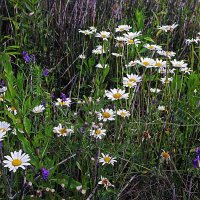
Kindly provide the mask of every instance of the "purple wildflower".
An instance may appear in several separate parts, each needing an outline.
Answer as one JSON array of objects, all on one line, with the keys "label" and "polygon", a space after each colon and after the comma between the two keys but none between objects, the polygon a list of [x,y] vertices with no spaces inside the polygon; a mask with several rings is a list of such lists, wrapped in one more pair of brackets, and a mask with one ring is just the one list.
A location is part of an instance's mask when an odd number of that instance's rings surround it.
[{"label": "purple wildflower", "polygon": [[23,59],[26,61],[24,62],[28,62],[27,63],[31,61],[31,57],[30,56],[27,52],[23,51],[22,53]]},{"label": "purple wildflower", "polygon": [[63,93],[61,93],[61,97],[63,101],[66,101],[66,95]]},{"label": "purple wildflower", "polygon": [[3,144],[0,140],[0,150],[3,146]]},{"label": "purple wildflower", "polygon": [[44,168],[41,169],[42,175],[42,177],[45,182],[48,178],[49,176],[49,170],[48,170]]},{"label": "purple wildflower", "polygon": [[193,166],[196,168],[200,168],[200,156],[198,155],[193,161]]},{"label": "purple wildflower", "polygon": [[1,86],[5,86],[5,81],[3,80],[1,80],[0,84]]},{"label": "purple wildflower", "polygon": [[43,71],[42,75],[46,77],[47,75],[48,77],[49,71],[46,67]]},{"label": "purple wildflower", "polygon": [[200,148],[198,146],[195,151],[196,152],[199,157],[200,155]]},{"label": "purple wildflower", "polygon": [[43,106],[46,107],[46,100],[43,100],[42,103]]}]

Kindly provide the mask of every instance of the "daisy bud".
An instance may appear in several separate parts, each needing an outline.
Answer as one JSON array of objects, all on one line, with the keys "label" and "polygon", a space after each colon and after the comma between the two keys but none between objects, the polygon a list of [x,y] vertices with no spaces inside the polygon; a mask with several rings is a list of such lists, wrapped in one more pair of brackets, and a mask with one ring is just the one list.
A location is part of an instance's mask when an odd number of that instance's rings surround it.
[{"label": "daisy bud", "polygon": [[55,189],[51,189],[51,192],[54,193],[55,191]]},{"label": "daisy bud", "polygon": [[82,185],[78,186],[76,188],[79,192],[82,188]]},{"label": "daisy bud", "polygon": [[81,192],[84,196],[86,194],[86,190],[83,189]]}]

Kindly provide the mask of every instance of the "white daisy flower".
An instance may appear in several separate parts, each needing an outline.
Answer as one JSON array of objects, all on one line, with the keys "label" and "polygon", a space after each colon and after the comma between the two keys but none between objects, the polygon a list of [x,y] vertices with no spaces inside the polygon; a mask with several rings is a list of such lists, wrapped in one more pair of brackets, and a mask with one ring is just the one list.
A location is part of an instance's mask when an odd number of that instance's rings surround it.
[{"label": "white daisy flower", "polygon": [[160,106],[159,104],[158,109],[160,111],[165,111],[166,110],[165,106]]},{"label": "white daisy flower", "polygon": [[65,106],[70,107],[71,103],[71,99],[69,98],[64,99],[58,98],[57,97],[57,102],[54,104],[57,106]]},{"label": "white daisy flower", "polygon": [[75,132],[71,129],[67,129],[69,128],[63,127],[59,122],[59,125],[58,126],[53,128],[53,132],[57,134],[58,137],[63,136],[63,137],[66,136],[71,135],[71,133]]},{"label": "white daisy flower", "polygon": [[150,88],[150,92],[155,93],[160,93],[162,91],[160,89],[156,88]]},{"label": "white daisy flower", "polygon": [[144,47],[150,50],[155,51],[162,50],[162,47],[158,45],[150,44],[145,44]]},{"label": "white daisy flower", "polygon": [[118,57],[122,57],[123,55],[116,53],[112,53],[112,55]]},{"label": "white daisy flower", "polygon": [[93,32],[90,30],[83,30],[79,29],[79,33],[83,33],[85,35],[91,35]]},{"label": "white daisy flower", "polygon": [[110,32],[105,31],[101,31],[101,32],[96,34],[95,37],[97,37],[101,38],[106,41],[107,41],[110,36]]},{"label": "white daisy flower", "polygon": [[126,39],[126,44],[128,45],[135,44],[137,47],[139,43],[140,44],[142,42],[138,39]]},{"label": "white daisy flower", "polygon": [[109,67],[108,64],[105,64],[103,67],[103,65],[99,63],[94,67],[99,68],[105,68]]},{"label": "white daisy flower", "polygon": [[171,157],[170,159],[170,155],[169,152],[167,152],[163,150],[163,152],[161,154],[161,160],[162,162],[165,161],[168,163],[169,160],[170,162]]},{"label": "white daisy flower", "polygon": [[186,39],[185,42],[188,46],[189,45],[192,43],[196,43],[197,45],[199,41],[198,38],[194,39],[194,38],[190,39]]},{"label": "white daisy flower", "polygon": [[166,67],[166,61],[162,61],[161,58],[159,61],[158,57],[155,61],[154,67],[157,67],[155,68],[159,67],[158,68],[163,67],[161,68]]},{"label": "white daisy flower", "polygon": [[111,121],[115,120],[114,116],[115,117],[114,111],[111,109],[102,109],[100,110],[102,111],[97,113],[99,121],[100,120],[107,121]]},{"label": "white daisy flower", "polygon": [[4,121],[0,121],[0,132],[8,132],[10,129],[11,131],[10,124]]},{"label": "white daisy flower", "polygon": [[97,30],[96,27],[92,26],[88,28],[90,29],[90,31],[94,33],[96,33]]},{"label": "white daisy flower", "polygon": [[111,101],[122,99],[128,99],[129,95],[128,93],[125,93],[125,90],[117,89],[112,89],[109,91],[106,90],[105,92],[105,96],[109,98],[107,99],[113,100]]},{"label": "white daisy flower", "polygon": [[190,69],[192,68],[185,67],[183,68],[180,69],[181,72],[184,72],[184,74],[187,74],[185,73],[190,74],[190,72],[194,71]]},{"label": "white daisy flower", "polygon": [[3,93],[7,91],[7,87],[4,86],[0,88],[0,93]]},{"label": "white daisy flower", "polygon": [[116,32],[118,32],[129,31],[132,27],[128,25],[120,25],[116,28]]},{"label": "white daisy flower", "polygon": [[9,112],[13,114],[13,115],[17,115],[17,111],[15,107],[9,107],[6,105]]},{"label": "white daisy flower", "polygon": [[123,37],[119,36],[121,37],[116,37],[115,40],[117,41],[115,45],[115,46],[119,47],[123,47],[126,40],[125,37]]},{"label": "white daisy flower", "polygon": [[168,84],[173,81],[173,78],[172,77],[168,77],[164,76],[166,77],[162,78],[161,79],[162,84]]},{"label": "white daisy flower", "polygon": [[132,88],[133,87],[137,86],[137,83],[142,81],[142,79],[141,81],[142,77],[137,75],[132,74],[128,75],[130,74],[127,74],[127,77],[123,77],[123,86],[126,87]]},{"label": "white daisy flower", "polygon": [[169,58],[170,60],[172,56],[173,58],[176,54],[176,53],[172,51],[168,51],[160,50],[162,51],[157,51],[158,54]]},{"label": "white daisy flower", "polygon": [[102,155],[103,156],[99,158],[99,162],[103,164],[101,165],[109,164],[114,165],[115,162],[117,162],[115,157],[112,157],[108,155],[110,154],[104,155],[106,154],[101,153]]},{"label": "white daisy flower", "polygon": [[97,139],[102,139],[102,137],[106,135],[106,130],[101,128],[98,128],[94,130],[90,130],[90,136],[92,136]]},{"label": "white daisy flower", "polygon": [[177,24],[173,23],[175,24],[170,25],[166,25],[157,27],[157,29],[162,30],[166,32],[171,32],[179,25]]},{"label": "white daisy flower", "polygon": [[8,160],[4,160],[3,163],[6,165],[3,167],[8,167],[10,172],[11,171],[16,172],[16,170],[19,168],[25,169],[26,165],[27,166],[31,164],[27,161],[30,161],[30,158],[28,154],[22,153],[22,150],[11,152],[11,156],[6,156],[4,157]]},{"label": "white daisy flower", "polygon": [[0,131],[0,140],[1,142],[6,135],[6,132]]},{"label": "white daisy flower", "polygon": [[123,82],[123,85],[124,87],[133,88],[137,86],[137,84],[133,82],[128,81],[124,81],[126,82]]},{"label": "white daisy flower", "polygon": [[113,187],[115,186],[111,184],[108,179],[101,176],[101,181],[98,182],[98,184],[103,185],[106,189],[107,191],[108,187]]},{"label": "white daisy flower", "polygon": [[188,67],[186,66],[188,65],[186,62],[185,64],[183,60],[179,61],[178,61],[175,59],[171,61],[173,67],[182,68]]},{"label": "white daisy flower", "polygon": [[46,108],[42,105],[38,105],[40,106],[35,106],[32,111],[32,112],[37,113],[42,113],[45,109]]},{"label": "white daisy flower", "polygon": [[134,60],[136,61],[131,61],[126,65],[125,66],[126,68],[135,66],[138,62],[138,60]]},{"label": "white daisy flower", "polygon": [[128,117],[130,116],[130,112],[124,109],[119,110],[117,111],[117,115],[118,115],[124,118],[127,117]]},{"label": "white daisy flower", "polygon": [[82,54],[78,56],[78,58],[83,59],[85,59],[87,57],[83,54]]},{"label": "white daisy flower", "polygon": [[128,32],[127,34],[123,34],[127,40],[132,40],[137,37],[141,35],[141,31],[137,32]]},{"label": "white daisy flower", "polygon": [[137,83],[142,81],[142,77],[134,74],[127,74],[127,77],[123,77],[123,82],[127,82],[126,81]]},{"label": "white daisy flower", "polygon": [[104,49],[103,48],[103,47],[104,46],[98,45],[95,50],[94,48],[92,51],[93,54],[98,54],[96,55],[101,54],[105,53]]},{"label": "white daisy flower", "polygon": [[141,58],[141,61],[138,61],[139,64],[146,67],[146,68],[150,68],[154,66],[155,64],[155,60],[151,58],[145,57],[147,58]]}]

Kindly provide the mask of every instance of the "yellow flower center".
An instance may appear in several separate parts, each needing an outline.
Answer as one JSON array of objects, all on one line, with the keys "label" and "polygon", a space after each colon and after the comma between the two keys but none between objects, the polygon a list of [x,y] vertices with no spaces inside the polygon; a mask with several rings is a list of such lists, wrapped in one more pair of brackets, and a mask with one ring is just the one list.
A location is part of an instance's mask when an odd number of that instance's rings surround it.
[{"label": "yellow flower center", "polygon": [[132,87],[133,86],[133,82],[128,82],[127,85],[128,87]]},{"label": "yellow flower center", "polygon": [[0,102],[4,100],[2,99],[4,98],[0,97]]},{"label": "yellow flower center", "polygon": [[58,103],[62,106],[67,104],[65,102],[65,101],[62,101]]},{"label": "yellow flower center", "polygon": [[10,107],[10,109],[11,111],[15,111],[16,109],[14,107]]},{"label": "yellow flower center", "polygon": [[102,130],[98,129],[95,131],[96,135],[98,135],[102,132],[100,131]]},{"label": "yellow flower center", "polygon": [[167,78],[165,81],[166,84],[169,84],[169,80]]},{"label": "yellow flower center", "polygon": [[155,46],[150,45],[149,48],[150,49],[152,50],[154,47]]},{"label": "yellow flower center", "polygon": [[62,135],[67,133],[67,129],[65,128],[63,128],[59,130],[60,134],[62,134]]},{"label": "yellow flower center", "polygon": [[117,99],[121,98],[122,94],[118,93],[113,94],[113,96],[116,100]]},{"label": "yellow flower center", "polygon": [[157,67],[161,67],[163,65],[159,62],[158,62],[154,65]]},{"label": "yellow flower center", "polygon": [[129,82],[136,82],[136,79],[132,78],[131,79],[130,77]]},{"label": "yellow flower center", "polygon": [[109,118],[111,116],[109,112],[105,112],[102,114],[103,118]]},{"label": "yellow flower center", "polygon": [[111,157],[104,157],[104,161],[107,163],[109,163],[111,159]]},{"label": "yellow flower center", "polygon": [[133,39],[129,39],[128,41],[129,42],[127,43],[134,44],[134,40]]},{"label": "yellow flower center", "polygon": [[120,113],[121,117],[125,117],[126,115],[126,113],[124,112],[122,112]]},{"label": "yellow flower center", "polygon": [[6,129],[4,128],[0,128],[1,133],[2,132],[6,132]]},{"label": "yellow flower center", "polygon": [[119,29],[122,31],[124,31],[124,28],[122,27]]},{"label": "yellow flower center", "polygon": [[102,38],[106,38],[108,36],[105,34],[101,34]]},{"label": "yellow flower center", "polygon": [[164,159],[169,159],[170,156],[169,153],[164,151],[165,152],[161,152],[163,153],[161,154]]},{"label": "yellow flower center", "polygon": [[12,165],[15,166],[20,166],[22,163],[22,161],[18,159],[14,159],[12,162]]},{"label": "yellow flower center", "polygon": [[149,62],[145,61],[143,61],[143,65],[146,66],[150,65],[149,64]]}]

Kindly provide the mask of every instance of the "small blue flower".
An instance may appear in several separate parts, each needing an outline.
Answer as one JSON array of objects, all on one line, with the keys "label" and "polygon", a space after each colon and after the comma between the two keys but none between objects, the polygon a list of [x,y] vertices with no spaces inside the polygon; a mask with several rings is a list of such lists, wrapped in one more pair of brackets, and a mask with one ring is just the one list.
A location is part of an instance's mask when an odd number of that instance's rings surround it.
[{"label": "small blue flower", "polygon": [[66,95],[63,93],[61,93],[61,97],[63,101],[66,101]]},{"label": "small blue flower", "polygon": [[46,67],[43,71],[42,75],[46,77],[47,75],[48,77],[49,71]]},{"label": "small blue flower", "polygon": [[195,151],[197,154],[198,155],[200,156],[200,148],[198,146]]},{"label": "small blue flower", "polygon": [[46,107],[46,100],[43,100],[42,103],[43,106]]},{"label": "small blue flower", "polygon": [[27,62],[31,62],[31,58],[29,54],[27,52],[23,51],[22,54],[23,58],[25,61],[25,62],[29,63]]},{"label": "small blue flower", "polygon": [[45,182],[48,178],[49,176],[49,170],[48,170],[44,168],[41,169],[42,175],[42,177]]},{"label": "small blue flower", "polygon": [[196,168],[200,168],[200,156],[198,155],[193,161],[193,166]]},{"label": "small blue flower", "polygon": [[0,150],[3,146],[3,144],[0,140]]}]

